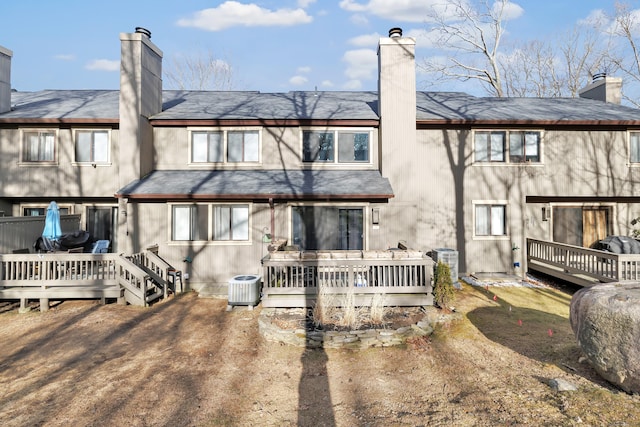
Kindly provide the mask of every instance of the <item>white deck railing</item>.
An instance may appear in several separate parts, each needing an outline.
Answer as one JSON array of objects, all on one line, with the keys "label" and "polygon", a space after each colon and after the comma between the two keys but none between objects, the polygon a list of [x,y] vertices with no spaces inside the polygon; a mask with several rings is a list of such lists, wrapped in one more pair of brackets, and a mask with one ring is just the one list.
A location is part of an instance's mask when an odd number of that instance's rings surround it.
[{"label": "white deck railing", "polygon": [[565,244],[532,239],[527,239],[527,257],[529,269],[538,270],[551,275],[583,285],[588,285],[600,282],[615,282],[634,281],[640,279],[640,255],[632,254],[619,254]]},{"label": "white deck railing", "polygon": [[434,261],[418,252],[408,251],[330,251],[294,252],[285,251],[269,253],[263,260],[263,307],[312,307],[320,291],[336,295],[346,295],[349,291],[353,291],[357,305],[367,306],[371,304],[374,294],[383,295],[384,304],[390,306],[412,306],[429,305],[433,303],[431,279]]},{"label": "white deck railing", "polygon": [[19,299],[24,306],[29,299],[40,299],[42,309],[47,309],[49,299],[96,299],[115,298],[134,305],[146,306],[155,299],[167,295],[167,271],[172,268],[155,254],[138,254],[128,257],[116,254],[56,253],[33,254],[0,254],[0,299]]}]

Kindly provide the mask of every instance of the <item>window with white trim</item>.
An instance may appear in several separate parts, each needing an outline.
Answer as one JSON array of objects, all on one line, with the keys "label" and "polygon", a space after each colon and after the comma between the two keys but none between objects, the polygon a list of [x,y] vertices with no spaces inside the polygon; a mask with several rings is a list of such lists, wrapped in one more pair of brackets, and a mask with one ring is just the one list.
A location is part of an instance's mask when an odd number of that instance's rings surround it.
[{"label": "window with white trim", "polygon": [[204,204],[180,205],[172,205],[171,234],[171,240],[176,241],[249,241],[249,205],[239,204]]},{"label": "window with white trim", "polygon": [[304,130],[302,136],[302,162],[350,163],[359,163],[368,162],[370,157],[370,132],[359,130]]},{"label": "window with white trim", "polygon": [[105,130],[75,130],[75,161],[79,163],[109,163],[109,158],[110,144],[109,131]]},{"label": "window with white trim", "polygon": [[640,131],[634,131],[629,133],[629,163],[640,163]]},{"label": "window with white trim", "polygon": [[[48,205],[22,205],[22,216],[45,216],[47,211]],[[58,205],[60,215],[67,215],[72,213],[71,206]]]},{"label": "window with white trim", "polygon": [[208,240],[208,214],[206,205],[174,205],[172,208],[172,240],[177,241],[193,241]]},{"label": "window with white trim", "polygon": [[28,163],[52,163],[56,161],[56,140],[57,138],[55,130],[24,130],[22,134],[23,138],[22,155],[22,161]]},{"label": "window with white trim", "polygon": [[258,130],[193,130],[190,132],[191,144],[191,156],[190,161],[195,164],[202,163],[227,163],[259,162],[260,156],[260,134]]},{"label": "window with white trim", "polygon": [[523,162],[537,163],[541,161],[540,151],[541,147],[541,131],[501,130],[493,130],[491,131],[475,131],[474,136],[474,156],[476,162],[524,163]]},{"label": "window with white trim", "polygon": [[506,219],[507,210],[505,204],[474,204],[475,223],[474,234],[476,236],[507,236]]},{"label": "window with white trim", "polygon": [[227,134],[227,162],[259,162],[259,139],[257,131],[229,131]]}]

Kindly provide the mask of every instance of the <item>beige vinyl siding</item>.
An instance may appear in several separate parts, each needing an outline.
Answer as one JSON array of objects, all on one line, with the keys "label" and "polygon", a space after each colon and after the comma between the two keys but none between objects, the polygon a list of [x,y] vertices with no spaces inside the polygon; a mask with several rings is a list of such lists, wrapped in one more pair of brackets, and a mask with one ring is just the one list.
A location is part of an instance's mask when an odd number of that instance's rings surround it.
[{"label": "beige vinyl siding", "polygon": [[[381,229],[388,220],[392,222],[386,230],[380,233],[386,235],[385,241],[393,242],[395,236],[408,236],[411,245],[425,251],[445,247],[457,249],[464,264],[458,269],[462,272],[499,271],[512,271],[514,261],[524,266],[526,237],[550,239],[551,222],[541,220],[541,204],[525,205],[526,196],[583,196],[636,196],[640,171],[628,166],[628,148],[625,130],[607,131],[544,130],[541,147],[543,159],[542,164],[473,164],[472,129],[440,130],[420,129],[417,133],[416,147],[402,149],[411,151],[412,156],[405,156],[401,165],[388,165],[386,169],[396,177],[392,184],[397,197],[381,210]],[[473,203],[480,200],[504,200],[507,204],[507,219],[508,239],[473,239]],[[627,230],[631,207],[616,210],[614,230]],[[404,226],[403,221],[412,221],[408,228]],[[395,222],[397,214],[401,219]]]},{"label": "beige vinyl siding", "polygon": [[[46,197],[50,198],[63,197],[112,197],[118,189],[118,165],[116,161],[106,164],[98,164],[95,168],[90,164],[76,164],[75,159],[75,143],[73,139],[73,130],[82,128],[77,127],[57,129],[56,151],[57,155],[57,162],[51,165],[25,164],[19,162],[22,143],[22,130],[31,128],[24,127],[17,129],[0,129],[0,180],[3,184],[0,190],[0,197],[23,197],[27,194],[31,197]],[[117,130],[110,130],[110,159],[118,158],[118,140],[119,134]],[[102,129],[97,126],[90,129]]]},{"label": "beige vinyl siding", "polygon": [[[133,243],[132,253],[154,245],[158,245],[160,254],[171,264],[189,274],[189,284],[192,289],[198,289],[205,285],[213,285],[219,288],[224,288],[232,276],[243,274],[261,274],[260,260],[267,252],[267,244],[262,241],[263,229],[269,229],[271,218],[269,205],[265,203],[250,203],[250,241],[246,243],[230,242],[173,242],[170,235],[171,227],[170,209],[168,203],[129,203],[127,209],[127,227],[131,230],[135,227],[137,240]],[[286,204],[275,204],[276,233],[286,233]],[[192,262],[182,261],[188,257]]]}]

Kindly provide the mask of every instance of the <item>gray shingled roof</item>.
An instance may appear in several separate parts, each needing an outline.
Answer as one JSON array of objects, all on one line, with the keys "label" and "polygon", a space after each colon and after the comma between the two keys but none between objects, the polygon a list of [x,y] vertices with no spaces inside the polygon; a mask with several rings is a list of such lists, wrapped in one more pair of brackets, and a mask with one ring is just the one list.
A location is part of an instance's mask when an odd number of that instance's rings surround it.
[{"label": "gray shingled roof", "polygon": [[13,92],[11,101],[12,111],[0,115],[1,119],[30,119],[34,118],[39,119],[119,119],[119,91],[109,90],[46,90],[35,92]]},{"label": "gray shingled roof", "polygon": [[506,121],[524,120],[561,122],[566,121],[640,121],[640,110],[634,108],[582,98],[511,98],[475,97],[464,93],[430,92],[418,92],[417,97],[417,120],[482,120],[491,121],[495,120]]},{"label": "gray shingled roof", "polygon": [[200,170],[156,170],[140,180],[134,181],[118,191],[117,196],[122,197],[145,199],[315,199],[387,199],[393,197],[393,191],[388,179],[382,177],[379,171],[371,170],[348,171],[344,170],[229,170],[220,171]]},{"label": "gray shingled roof", "polygon": [[362,120],[377,120],[377,92],[304,92],[266,93],[246,91],[242,92],[167,91],[163,93],[164,111],[151,117],[160,120],[191,119],[195,120],[208,119],[335,119]]},{"label": "gray shingled roof", "polygon": [[[163,91],[163,111],[151,118],[158,120],[195,120],[218,119],[242,120],[269,119],[378,120],[378,97],[376,92],[293,92],[283,93],[196,91]],[[599,122],[640,121],[640,109],[579,98],[504,98],[476,97],[463,93],[449,92],[417,92],[417,117],[419,121],[461,120],[466,121],[508,121],[583,122],[588,121]],[[13,111],[0,114],[0,119],[119,119],[119,90],[46,90],[37,92],[12,92]]]}]

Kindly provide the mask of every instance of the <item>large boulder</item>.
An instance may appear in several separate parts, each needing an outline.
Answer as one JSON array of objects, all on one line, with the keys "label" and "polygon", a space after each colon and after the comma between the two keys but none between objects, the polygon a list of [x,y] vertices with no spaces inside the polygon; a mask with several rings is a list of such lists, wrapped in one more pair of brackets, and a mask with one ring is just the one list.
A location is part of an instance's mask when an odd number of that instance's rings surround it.
[{"label": "large boulder", "polygon": [[640,393],[640,283],[624,284],[602,284],[580,290],[574,294],[570,307],[570,320],[573,331],[584,354],[594,368],[603,378],[630,393]]}]

